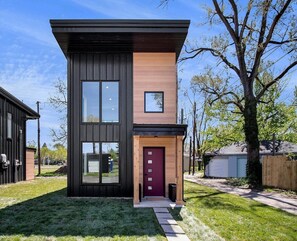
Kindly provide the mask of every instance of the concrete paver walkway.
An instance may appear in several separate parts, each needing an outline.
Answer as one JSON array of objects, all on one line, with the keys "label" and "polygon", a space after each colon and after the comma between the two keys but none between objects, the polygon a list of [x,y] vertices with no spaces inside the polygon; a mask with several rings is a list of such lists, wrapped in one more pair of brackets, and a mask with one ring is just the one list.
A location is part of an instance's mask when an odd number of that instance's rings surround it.
[{"label": "concrete paver walkway", "polygon": [[168,241],[190,241],[190,240],[187,236],[183,230],[177,223],[169,212],[167,208],[154,208],[154,211],[159,223],[164,231],[165,234]]},{"label": "concrete paver walkway", "polygon": [[290,198],[280,194],[276,193],[271,193],[260,191],[256,191],[249,189],[245,189],[233,187],[225,183],[226,179],[208,179],[190,175],[185,175],[185,180],[197,183],[203,185],[211,187],[223,192],[234,194],[257,201],[270,206],[281,209],[287,212],[297,215],[297,198]]}]

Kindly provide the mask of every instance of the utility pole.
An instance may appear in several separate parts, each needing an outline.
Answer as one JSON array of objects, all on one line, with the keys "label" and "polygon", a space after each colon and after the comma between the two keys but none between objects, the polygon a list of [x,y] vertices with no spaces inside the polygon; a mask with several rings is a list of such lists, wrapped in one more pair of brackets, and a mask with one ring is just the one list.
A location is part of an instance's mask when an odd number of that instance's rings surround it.
[{"label": "utility pole", "polygon": [[[42,175],[41,174],[41,163],[40,148],[40,118],[38,118],[37,121],[38,121],[37,124],[38,124],[37,129],[37,140],[39,141],[37,141],[38,157],[38,176]],[[37,112],[39,115],[39,109],[40,111],[39,106],[40,102],[38,101],[36,102],[37,106]]]},{"label": "utility pole", "polygon": [[191,164],[192,156],[191,158],[192,154],[192,138],[190,135],[190,139],[189,154],[189,168],[188,173],[190,176],[191,172]]},{"label": "utility pole", "polygon": [[194,102],[193,109],[193,168],[192,175],[196,174],[195,173],[195,148],[196,142],[195,144],[196,140],[195,141],[196,133],[196,102]]},{"label": "utility pole", "polygon": [[184,118],[184,111],[182,107],[181,112],[181,118],[180,123],[183,124]]}]

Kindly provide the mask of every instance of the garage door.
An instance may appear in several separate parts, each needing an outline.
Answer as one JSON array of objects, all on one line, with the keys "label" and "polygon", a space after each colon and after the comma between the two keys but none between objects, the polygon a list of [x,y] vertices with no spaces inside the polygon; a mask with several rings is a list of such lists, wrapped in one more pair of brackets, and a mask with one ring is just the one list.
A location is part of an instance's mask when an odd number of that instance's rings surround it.
[{"label": "garage door", "polygon": [[214,159],[210,161],[208,167],[208,176],[215,177],[228,177],[228,159]]},{"label": "garage door", "polygon": [[246,169],[247,159],[245,158],[238,158],[237,161],[237,177],[246,177]]}]

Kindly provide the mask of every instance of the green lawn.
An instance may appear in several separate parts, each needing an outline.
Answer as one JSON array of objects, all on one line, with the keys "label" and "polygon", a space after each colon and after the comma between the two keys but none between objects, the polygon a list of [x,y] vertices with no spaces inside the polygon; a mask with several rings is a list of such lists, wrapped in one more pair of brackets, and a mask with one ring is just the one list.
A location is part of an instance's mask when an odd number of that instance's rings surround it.
[{"label": "green lawn", "polygon": [[0,240],[88,240],[148,240],[150,237],[153,240],[165,240],[164,234],[156,220],[152,209],[134,209],[132,205],[132,200],[122,199],[100,198],[66,198],[66,177],[54,177],[52,178],[39,178],[32,181],[0,186]]},{"label": "green lawn", "polygon": [[222,238],[226,240],[283,240],[297,240],[297,216],[285,212],[265,205],[258,202],[243,198],[235,195],[222,193],[214,189],[196,184],[185,182],[185,188],[186,208],[170,210],[174,217],[185,231],[191,240],[219,240]]},{"label": "green lawn", "polygon": [[[55,173],[56,169],[57,170],[62,166],[54,165],[42,165],[41,168],[41,175],[39,176],[44,177],[59,176],[63,176],[66,174]],[[38,167],[36,164],[34,171],[35,176],[39,175],[38,174]]]}]

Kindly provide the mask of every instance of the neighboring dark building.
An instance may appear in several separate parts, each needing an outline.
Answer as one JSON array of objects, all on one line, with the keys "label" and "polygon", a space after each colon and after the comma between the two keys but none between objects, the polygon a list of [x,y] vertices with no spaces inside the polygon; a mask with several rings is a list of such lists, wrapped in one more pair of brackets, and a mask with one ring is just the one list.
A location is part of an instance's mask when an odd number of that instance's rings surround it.
[{"label": "neighboring dark building", "polygon": [[40,117],[37,113],[15,97],[5,90],[0,87],[0,156],[0,184],[4,184],[16,182],[26,180],[26,121],[29,119],[35,119]]},{"label": "neighboring dark building", "polygon": [[182,159],[183,139],[186,133],[186,125],[177,125],[177,76],[176,63],[185,40],[190,22],[186,20],[50,20],[52,31],[63,52],[67,59],[68,69],[68,196],[107,196],[134,197],[134,204],[138,204],[142,197],[153,196],[168,197],[170,183],[176,184],[176,203],[183,203],[182,197],[183,193]]}]

